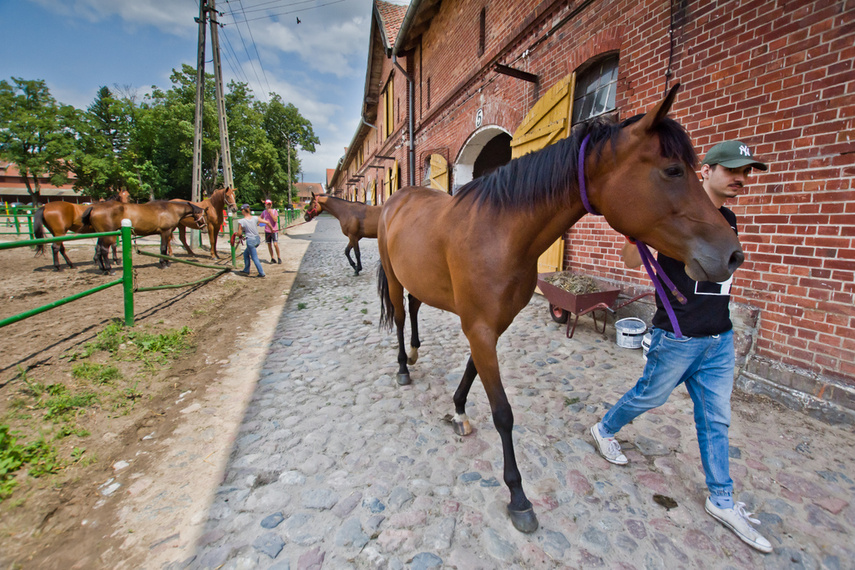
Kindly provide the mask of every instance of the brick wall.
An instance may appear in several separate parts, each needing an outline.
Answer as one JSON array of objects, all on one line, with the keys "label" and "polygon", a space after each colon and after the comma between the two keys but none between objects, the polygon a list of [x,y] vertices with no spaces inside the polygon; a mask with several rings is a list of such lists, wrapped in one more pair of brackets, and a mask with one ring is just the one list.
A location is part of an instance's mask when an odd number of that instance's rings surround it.
[{"label": "brick wall", "polygon": [[[627,0],[617,2],[537,0],[510,1],[446,0],[407,62],[416,79],[416,182],[422,181],[425,156],[438,151],[452,164],[475,129],[475,112],[482,108],[486,125],[497,125],[512,134],[539,97],[557,81],[593,57],[612,51],[620,51],[617,108],[624,118],[647,109],[661,98],[667,85],[683,84],[671,114],[687,128],[700,156],[721,139],[740,139],[771,165],[768,173],[758,174],[731,207],[738,216],[746,261],[735,277],[734,301],[757,311],[758,323],[747,369],[768,375],[771,363],[790,372],[776,375],[775,381],[827,398],[830,384],[855,389],[855,242],[855,69],[855,1],[802,1],[732,0],[728,2]],[[566,267],[625,282],[628,286],[648,286],[644,272],[625,270],[618,254],[623,240],[602,219],[586,216],[567,234]],[[539,76],[538,85],[495,73],[491,64],[498,62]],[[487,43],[484,55],[477,56],[478,20],[481,7],[487,4]],[[395,87],[404,102],[405,82]],[[426,94],[427,78],[431,78],[430,106]],[[669,26],[675,20],[673,51]]]}]

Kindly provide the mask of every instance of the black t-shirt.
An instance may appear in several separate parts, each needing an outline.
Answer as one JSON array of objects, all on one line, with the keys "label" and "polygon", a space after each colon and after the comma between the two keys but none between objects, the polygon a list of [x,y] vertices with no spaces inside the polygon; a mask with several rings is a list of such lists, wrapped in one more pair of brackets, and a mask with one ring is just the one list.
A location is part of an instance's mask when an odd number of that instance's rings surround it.
[{"label": "black t-shirt", "polygon": [[[672,281],[676,287],[687,299],[687,303],[682,306],[666,288],[666,293],[673,309],[683,335],[690,337],[709,336],[726,332],[732,329],[729,312],[730,291],[733,277],[723,283],[693,281],[686,273],[684,264],[659,252],[657,259],[664,272]],[[653,318],[653,326],[674,332],[672,326],[659,295],[657,291],[656,300],[657,310]],[[736,215],[726,207],[721,207],[720,211],[737,234]]]}]

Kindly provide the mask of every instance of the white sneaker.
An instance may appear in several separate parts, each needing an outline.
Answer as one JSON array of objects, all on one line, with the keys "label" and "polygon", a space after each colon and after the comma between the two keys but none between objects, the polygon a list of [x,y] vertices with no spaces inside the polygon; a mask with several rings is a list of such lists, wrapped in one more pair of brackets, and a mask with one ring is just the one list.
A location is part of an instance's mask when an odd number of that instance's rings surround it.
[{"label": "white sneaker", "polygon": [[764,553],[771,553],[773,549],[769,541],[756,530],[750,523],[759,524],[760,521],[751,517],[753,513],[747,513],[744,509],[746,503],[736,502],[732,508],[728,509],[724,509],[718,508],[708,497],[705,504],[705,511],[731,530],[742,540],[753,548]]},{"label": "white sneaker", "polygon": [[625,465],[629,461],[621,451],[621,447],[614,437],[606,438],[600,435],[600,422],[591,427],[590,430],[598,450],[602,457],[611,463],[618,465]]}]

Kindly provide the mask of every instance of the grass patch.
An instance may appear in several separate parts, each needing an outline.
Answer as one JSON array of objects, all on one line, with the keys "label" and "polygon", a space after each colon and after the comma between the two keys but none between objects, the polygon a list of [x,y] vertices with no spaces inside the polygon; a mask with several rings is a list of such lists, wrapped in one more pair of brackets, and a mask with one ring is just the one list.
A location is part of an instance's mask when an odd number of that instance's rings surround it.
[{"label": "grass patch", "polygon": [[84,380],[95,385],[100,385],[113,384],[122,379],[122,374],[116,366],[89,362],[88,361],[72,365],[72,377],[79,380]]},{"label": "grass patch", "polygon": [[10,497],[17,482],[14,475],[25,467],[29,467],[28,474],[33,477],[39,477],[46,474],[55,473],[63,466],[55,448],[42,437],[26,445],[18,443],[18,433],[10,433],[10,426],[3,424],[0,428],[0,501]]}]

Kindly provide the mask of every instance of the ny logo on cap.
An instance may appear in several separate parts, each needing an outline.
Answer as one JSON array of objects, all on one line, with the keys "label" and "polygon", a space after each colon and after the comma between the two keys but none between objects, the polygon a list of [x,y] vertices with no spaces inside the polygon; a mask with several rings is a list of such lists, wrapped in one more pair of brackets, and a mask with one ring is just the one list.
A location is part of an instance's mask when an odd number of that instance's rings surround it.
[{"label": "ny logo on cap", "polygon": [[751,157],[750,148],[746,145],[741,145],[739,148],[740,155],[744,155],[750,157]]}]

